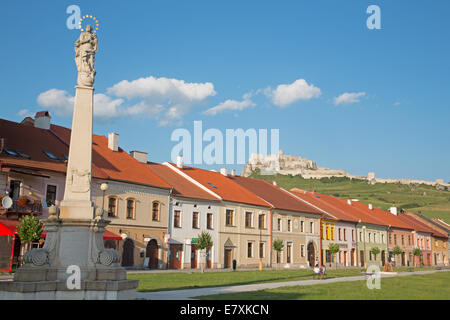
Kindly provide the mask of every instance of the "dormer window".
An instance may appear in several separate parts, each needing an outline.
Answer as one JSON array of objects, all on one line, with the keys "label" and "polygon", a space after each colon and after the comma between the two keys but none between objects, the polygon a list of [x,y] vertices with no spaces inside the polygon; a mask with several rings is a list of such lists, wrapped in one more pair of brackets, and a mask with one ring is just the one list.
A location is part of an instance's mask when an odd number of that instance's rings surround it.
[{"label": "dormer window", "polygon": [[59,160],[56,156],[51,153],[47,151],[43,151],[45,155],[49,158],[53,160]]},{"label": "dormer window", "polygon": [[19,156],[16,152],[10,149],[8,149],[4,148],[4,151],[9,155],[17,157]]}]

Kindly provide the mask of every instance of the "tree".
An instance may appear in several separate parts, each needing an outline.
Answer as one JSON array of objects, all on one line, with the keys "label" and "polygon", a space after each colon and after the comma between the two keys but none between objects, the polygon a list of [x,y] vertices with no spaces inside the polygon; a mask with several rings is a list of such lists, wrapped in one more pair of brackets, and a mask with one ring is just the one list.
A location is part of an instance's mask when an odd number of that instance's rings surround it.
[{"label": "tree", "polygon": [[[421,250],[419,248],[415,248],[413,251],[413,255],[418,258],[421,256]],[[416,267],[416,258],[414,262],[414,267]]]},{"label": "tree", "polygon": [[40,239],[41,235],[43,231],[43,226],[41,222],[34,216],[30,215],[27,215],[19,219],[19,224],[17,227],[17,232],[22,243],[26,243],[26,251],[31,250],[31,243]]},{"label": "tree", "polygon": [[[202,231],[198,237],[198,239],[196,245],[198,249],[202,252],[203,252],[205,259],[205,265],[206,263],[206,249],[212,247],[213,243],[211,235],[207,232],[206,231]],[[201,267],[201,272],[204,272],[204,265],[202,262]]]},{"label": "tree", "polygon": [[[394,255],[394,257],[398,255],[399,255],[403,254],[403,250],[398,246],[395,246],[392,252]],[[395,257],[395,264],[397,267],[397,260]]]},{"label": "tree", "polygon": [[274,250],[277,252],[277,262],[278,264],[279,256],[280,252],[283,250],[284,246],[283,241],[279,239],[275,240],[274,240],[272,245]]},{"label": "tree", "polygon": [[329,247],[330,254],[331,253],[334,257],[335,265],[335,269],[337,269],[337,262],[336,255],[339,251],[339,245],[335,243],[330,243],[328,247]]},{"label": "tree", "polygon": [[376,257],[379,253],[380,255],[380,249],[378,247],[374,247],[371,249],[371,253],[375,256],[375,261],[376,259]]}]

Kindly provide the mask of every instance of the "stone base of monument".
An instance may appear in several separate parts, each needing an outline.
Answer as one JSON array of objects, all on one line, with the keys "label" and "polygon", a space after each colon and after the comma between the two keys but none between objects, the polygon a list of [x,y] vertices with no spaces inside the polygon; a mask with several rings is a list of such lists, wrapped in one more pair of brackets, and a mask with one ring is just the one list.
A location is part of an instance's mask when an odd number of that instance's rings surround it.
[{"label": "stone base of monument", "polygon": [[0,300],[98,300],[112,300],[135,299],[138,280],[126,280],[126,270],[120,266],[120,255],[118,251],[111,249],[105,249],[103,245],[103,233],[109,221],[104,220],[99,216],[94,219],[58,219],[54,216],[44,222],[47,235],[44,247],[27,252],[24,256],[25,265],[17,270],[12,281],[0,282]]},{"label": "stone base of monument", "polygon": [[69,289],[66,283],[61,281],[24,282],[10,281],[6,281],[0,282],[0,300],[132,300],[136,299],[136,291],[138,280],[102,280],[93,281],[87,280],[80,283],[80,289]]}]

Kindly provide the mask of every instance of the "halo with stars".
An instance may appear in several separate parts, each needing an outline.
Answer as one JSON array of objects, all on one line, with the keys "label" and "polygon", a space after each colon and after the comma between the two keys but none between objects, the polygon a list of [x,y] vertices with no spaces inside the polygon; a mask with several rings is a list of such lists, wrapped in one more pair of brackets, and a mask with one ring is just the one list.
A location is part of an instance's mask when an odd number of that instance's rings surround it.
[{"label": "halo with stars", "polygon": [[91,15],[85,15],[80,19],[79,24],[79,26],[82,32],[86,31],[85,30],[85,27],[82,25],[84,20],[88,19],[93,21],[94,23],[90,25],[93,26],[93,32],[95,33],[98,31],[99,27],[99,23],[96,17]]}]

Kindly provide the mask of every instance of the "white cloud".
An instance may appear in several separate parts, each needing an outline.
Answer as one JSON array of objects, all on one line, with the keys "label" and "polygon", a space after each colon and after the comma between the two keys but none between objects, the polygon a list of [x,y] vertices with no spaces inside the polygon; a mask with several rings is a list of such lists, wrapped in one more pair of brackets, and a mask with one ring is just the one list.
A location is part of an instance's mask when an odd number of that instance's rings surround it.
[{"label": "white cloud", "polygon": [[274,104],[280,107],[285,107],[297,101],[302,100],[308,100],[319,97],[321,94],[321,89],[311,84],[309,84],[303,79],[298,79],[290,84],[284,84],[278,85],[276,89],[273,89],[269,87],[264,90],[265,95],[270,98]]},{"label": "white cloud", "polygon": [[359,98],[364,96],[367,94],[364,92],[359,92],[357,93],[344,93],[339,96],[334,98],[334,103],[336,106],[339,105],[347,105],[355,103],[357,103],[361,100]]},{"label": "white cloud", "polygon": [[218,105],[204,111],[204,114],[213,116],[224,111],[229,110],[238,110],[240,111],[247,108],[255,106],[255,102],[254,104],[250,99],[248,99],[249,95],[247,94],[246,94],[243,101],[231,100],[227,100],[223,102]]},{"label": "white cloud", "polygon": [[25,117],[33,117],[34,115],[34,113],[27,109],[24,109],[20,110],[17,114],[18,116]]},{"label": "white cloud", "polygon": [[[175,120],[181,120],[184,115],[192,111],[194,105],[202,103],[208,98],[216,94],[213,84],[209,82],[201,83],[187,83],[183,80],[164,78],[156,78],[152,76],[131,81],[123,80],[107,89],[106,94],[100,93],[94,95],[94,116],[101,118],[112,118],[122,116],[147,116],[159,119],[160,125],[166,125],[171,123]],[[37,100],[39,105],[52,110],[57,114],[61,116],[71,116],[73,112],[74,97],[64,90],[55,89],[51,89],[40,94]],[[133,100],[126,104],[124,99]]]},{"label": "white cloud", "polygon": [[[72,116],[75,97],[70,95],[66,90],[52,89],[40,94],[37,99],[39,106],[53,110],[57,114],[61,116]],[[112,118],[123,114],[123,110],[119,108],[123,104],[123,99],[112,99],[107,95],[99,93],[94,95],[94,116],[104,118]]]},{"label": "white cloud", "polygon": [[47,91],[40,94],[37,99],[38,104],[43,107],[52,109],[57,115],[64,116],[69,116],[73,114],[74,97],[70,95],[67,91],[63,90],[55,89],[51,89]]},{"label": "white cloud", "polygon": [[170,123],[174,120],[179,120],[193,109],[195,104],[203,102],[208,98],[215,95],[214,85],[210,82],[200,83],[187,83],[183,80],[162,77],[158,78],[152,76],[131,81],[124,80],[107,89],[108,94],[129,99],[139,99],[138,104],[128,110],[129,114],[141,112],[140,113],[158,117],[160,120],[160,125],[165,125]]},{"label": "white cloud", "polygon": [[396,102],[392,105],[397,106],[398,106],[402,103],[399,102]]}]

